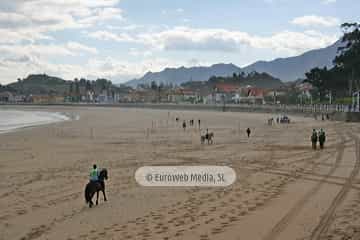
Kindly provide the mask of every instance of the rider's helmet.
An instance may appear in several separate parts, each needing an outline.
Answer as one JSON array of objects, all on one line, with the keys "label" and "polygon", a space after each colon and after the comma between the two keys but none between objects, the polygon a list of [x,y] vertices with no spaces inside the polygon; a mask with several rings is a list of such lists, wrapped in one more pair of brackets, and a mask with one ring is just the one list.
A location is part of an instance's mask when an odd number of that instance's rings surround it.
[{"label": "rider's helmet", "polygon": [[96,169],[97,167],[97,165],[95,164],[93,164],[93,168]]}]

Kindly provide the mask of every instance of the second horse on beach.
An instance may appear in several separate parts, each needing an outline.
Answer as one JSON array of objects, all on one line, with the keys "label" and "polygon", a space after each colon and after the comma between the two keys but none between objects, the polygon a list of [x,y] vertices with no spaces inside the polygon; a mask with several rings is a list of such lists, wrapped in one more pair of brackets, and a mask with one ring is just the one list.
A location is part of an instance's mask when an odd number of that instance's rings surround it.
[{"label": "second horse on beach", "polygon": [[201,136],[200,141],[201,139],[201,144],[204,144],[207,139],[207,141],[208,144],[213,144],[214,133],[212,132],[209,133],[207,128],[206,133],[206,134]]}]

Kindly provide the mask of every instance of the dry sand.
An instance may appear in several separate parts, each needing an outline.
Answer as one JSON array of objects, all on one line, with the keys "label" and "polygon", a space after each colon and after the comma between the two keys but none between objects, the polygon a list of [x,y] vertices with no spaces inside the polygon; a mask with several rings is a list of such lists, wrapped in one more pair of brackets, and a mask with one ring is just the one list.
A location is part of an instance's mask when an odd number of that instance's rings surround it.
[{"label": "dry sand", "polygon": [[[79,115],[80,119],[17,131],[0,135],[0,239],[156,239],[242,239],[246,240],[297,239],[360,239],[360,194],[359,169],[360,165],[359,140],[360,128],[358,124],[316,121],[294,116],[292,124],[268,126],[265,121],[272,115],[194,111],[171,111],[168,119],[168,111],[112,108],[76,108],[56,107],[39,110],[61,111]],[[139,186],[134,179],[135,169],[145,165],[226,165],[235,169],[238,178],[234,184],[225,188],[152,188]],[[100,204],[90,209],[85,204],[83,191],[88,179],[88,174],[93,162],[108,169],[107,195],[109,200],[105,203],[100,196]],[[177,115],[181,119],[202,119],[202,129],[207,127],[215,133],[215,145],[200,145],[198,129],[190,127],[185,133],[174,120]],[[326,128],[328,141],[324,150],[312,151],[309,140],[312,128]],[[248,126],[253,130],[253,136],[248,140],[245,131]]]}]

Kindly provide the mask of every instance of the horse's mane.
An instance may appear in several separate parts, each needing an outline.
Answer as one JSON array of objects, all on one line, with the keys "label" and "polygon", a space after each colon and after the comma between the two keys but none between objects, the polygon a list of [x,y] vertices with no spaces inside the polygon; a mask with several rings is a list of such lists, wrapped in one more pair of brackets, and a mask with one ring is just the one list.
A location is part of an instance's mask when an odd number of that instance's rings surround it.
[{"label": "horse's mane", "polygon": [[99,173],[99,177],[102,178],[102,177],[106,179],[107,179],[108,175],[107,177],[108,173],[106,168],[102,168],[104,169],[101,169]]}]

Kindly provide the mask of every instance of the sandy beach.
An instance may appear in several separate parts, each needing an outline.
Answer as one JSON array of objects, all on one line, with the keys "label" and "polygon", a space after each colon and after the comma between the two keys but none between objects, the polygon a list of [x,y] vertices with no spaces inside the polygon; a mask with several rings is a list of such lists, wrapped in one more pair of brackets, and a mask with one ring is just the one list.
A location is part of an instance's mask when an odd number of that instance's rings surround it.
[{"label": "sandy beach", "polygon": [[[220,239],[265,240],[360,239],[360,139],[360,128],[358,124],[314,120],[309,118],[291,117],[292,123],[267,125],[267,119],[274,116],[269,114],[198,111],[176,111],[141,109],[87,107],[59,107],[25,108],[39,111],[64,112],[81,117],[77,120],[61,122],[0,134],[0,219],[0,240],[19,239],[23,240],[40,239],[155,239],[186,239],[195,240]],[[235,170],[237,178],[233,185],[225,187],[142,187],[135,181],[134,174],[139,167],[153,165],[210,165],[229,166]],[[104,202],[101,194],[99,205],[90,209],[85,203],[84,190],[91,167],[94,163],[110,172],[106,186],[108,201]],[[202,134],[207,127],[215,134],[213,145],[201,144],[197,124],[184,132],[180,124],[175,121],[176,116],[181,120],[201,119]],[[326,130],[327,140],[324,150],[311,150],[310,136],[313,128]],[[245,131],[248,127],[252,129],[252,136],[247,138]]]}]

